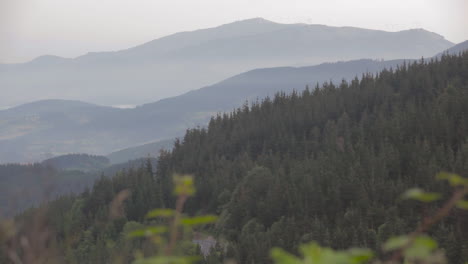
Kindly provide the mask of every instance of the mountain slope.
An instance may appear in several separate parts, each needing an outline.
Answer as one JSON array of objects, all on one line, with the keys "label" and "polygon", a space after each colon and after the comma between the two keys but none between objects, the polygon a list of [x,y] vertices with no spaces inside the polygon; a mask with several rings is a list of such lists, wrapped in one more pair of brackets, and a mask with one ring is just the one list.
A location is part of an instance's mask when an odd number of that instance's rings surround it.
[{"label": "mountain slope", "polygon": [[105,168],[109,166],[110,162],[108,158],[104,156],[97,156],[85,154],[69,154],[67,155],[59,156],[45,160],[42,163],[43,165],[50,166],[56,169],[61,170],[77,170],[85,172],[94,172]]},{"label": "mountain slope", "polygon": [[[175,142],[173,151],[160,156],[155,172],[150,165],[120,173],[112,178],[104,178],[97,181],[92,190],[73,199],[61,199],[49,205],[51,222],[56,224],[57,241],[73,262],[106,263],[114,257],[131,261],[135,256],[134,251],[142,248],[141,243],[128,243],[125,233],[141,224],[155,225],[148,221],[147,212],[155,208],[171,209],[181,204],[174,196],[172,179],[174,174],[193,174],[196,192],[184,205],[184,215],[216,214],[220,216],[218,222],[207,229],[222,243],[208,263],[223,263],[228,259],[241,263],[271,263],[269,250],[277,246],[293,253],[301,243],[312,241],[336,249],[363,247],[378,251],[389,237],[406,234],[416,229],[426,214],[433,215],[443,202],[421,204],[415,201],[402,201],[401,194],[410,188],[416,187],[440,193],[447,199],[453,195],[453,187],[434,178],[439,171],[448,171],[462,174],[468,170],[468,128],[466,116],[468,112],[468,52],[462,56],[444,56],[441,61],[402,66],[398,70],[381,72],[378,77],[366,76],[361,80],[355,80],[348,84],[334,85],[327,84],[315,90],[289,94],[281,94],[248,107],[243,107],[225,115],[214,118],[206,128],[195,128],[188,130],[182,140]],[[449,257],[447,263],[461,264],[467,261],[468,216],[464,211],[454,208],[446,218],[432,226],[429,234]],[[122,196],[122,192],[131,194],[115,219],[108,205]],[[147,246],[145,253],[151,256],[151,248]],[[114,242],[112,248],[105,245],[110,241]]]},{"label": "mountain slope", "polygon": [[154,158],[158,157],[161,150],[170,150],[174,142],[174,139],[169,139],[167,140],[163,140],[152,143],[145,144],[140,146],[136,146],[128,148],[113,152],[107,155],[107,159],[108,158],[112,164],[122,163],[126,162],[130,160],[135,160],[141,158],[147,158],[149,157]]},{"label": "mountain slope", "polygon": [[118,115],[121,110],[113,108],[94,105],[77,101],[55,100],[44,100],[23,105],[6,110],[0,111],[0,143],[1,147],[0,156],[1,163],[12,162],[36,162],[58,154],[82,152],[79,149],[86,149],[93,153],[99,153],[102,146],[93,147],[95,140],[98,140],[100,136],[98,127],[104,120],[108,120],[108,116]]},{"label": "mountain slope", "polygon": [[[132,147],[179,136],[189,127],[204,126],[210,118],[220,112],[229,111],[242,105],[247,100],[251,101],[273,95],[280,91],[289,92],[293,90],[302,91],[307,84],[311,89],[318,83],[333,81],[338,84],[343,79],[349,81],[366,73],[375,73],[385,69],[395,68],[406,62],[402,60],[383,61],[367,60],[356,60],[347,62],[329,63],[305,67],[286,67],[258,69],[239,74],[216,84],[192,91],[182,95],[165,99],[131,109],[119,109],[65,101],[44,101],[6,110],[0,112],[0,163],[11,162],[34,162],[56,155],[71,153],[85,153],[101,155]],[[153,152],[144,146],[124,152],[121,157],[127,156],[132,159],[144,157]],[[407,64],[414,60],[406,60]],[[125,161],[118,158],[119,163]]]},{"label": "mountain slope", "polygon": [[383,59],[416,58],[427,57],[454,45],[439,35],[423,30],[411,30],[392,32],[345,27],[331,27],[320,25],[292,24],[280,24],[260,19],[251,19],[208,29],[179,33],[152,41],[136,47],[122,51],[89,53],[74,59],[67,59],[51,56],[45,56],[24,64],[0,66],[0,87],[4,87],[3,95],[0,99],[0,107],[9,106],[52,97],[56,98],[78,100],[105,105],[140,104],[175,95],[218,82],[235,74],[257,68],[285,66],[310,65],[325,62],[366,58]]},{"label": "mountain slope", "polygon": [[459,43],[450,48],[445,51],[438,54],[438,56],[442,56],[440,55],[445,54],[457,55],[462,52],[468,50],[468,40],[465,41],[460,43]]},{"label": "mountain slope", "polygon": [[239,106],[247,100],[254,100],[268,96],[272,96],[278,91],[289,92],[293,90],[299,91],[303,90],[307,85],[313,88],[318,84],[325,82],[333,82],[338,83],[344,80],[350,81],[356,77],[360,78],[362,74],[369,73],[374,74],[386,69],[395,68],[399,65],[404,63],[404,60],[381,61],[369,60],[357,60],[353,61],[332,63],[326,63],[315,66],[301,67],[285,67],[258,69],[237,75],[219,83],[175,97],[161,100],[155,103],[143,105],[140,109],[144,111],[160,111],[163,109],[175,111],[185,110],[184,107],[190,107],[185,111],[193,111],[194,107],[199,111],[204,111],[212,109],[219,109],[228,110]]},{"label": "mountain slope", "polygon": [[0,111],[0,149],[0,163],[11,162],[30,162],[39,161],[50,156],[71,153],[105,154],[121,149],[169,138],[173,138],[183,133],[187,128],[199,125],[205,125],[209,118],[219,112],[231,110],[241,105],[246,101],[273,95],[279,91],[303,90],[306,85],[312,86],[327,81],[339,82],[344,78],[350,80],[367,72],[375,73],[385,68],[396,67],[402,60],[388,61],[359,60],[355,61],[323,64],[315,66],[294,68],[288,67],[255,70],[240,74],[214,85],[195,90],[180,96],[161,100],[132,109],[119,109],[99,106],[72,101],[49,100],[37,102],[6,110]]},{"label": "mountain slope", "polygon": [[[117,173],[123,170],[130,170],[138,168],[148,163],[148,159],[141,159],[127,160],[123,163],[109,164],[109,160],[105,157],[101,156],[92,156],[84,154],[71,154],[49,159],[41,163],[27,164],[0,164],[0,217],[10,217],[29,208],[64,195],[77,194],[92,186],[95,181],[103,176],[113,176]],[[151,157],[150,162],[152,166],[156,166],[156,160]]]}]

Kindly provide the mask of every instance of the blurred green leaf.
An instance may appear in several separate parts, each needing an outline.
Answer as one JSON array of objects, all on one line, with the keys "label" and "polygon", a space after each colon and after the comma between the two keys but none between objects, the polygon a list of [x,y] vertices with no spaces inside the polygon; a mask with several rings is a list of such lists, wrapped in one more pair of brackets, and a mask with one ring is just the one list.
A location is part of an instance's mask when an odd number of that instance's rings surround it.
[{"label": "blurred green leaf", "polygon": [[275,263],[288,264],[299,264],[303,263],[300,259],[293,255],[279,248],[273,248],[271,251],[271,256]]},{"label": "blurred green leaf", "polygon": [[344,251],[336,251],[330,248],[322,247],[314,242],[306,244],[300,246],[300,251],[304,258],[299,258],[279,248],[274,248],[271,252],[271,256],[276,264],[349,264],[359,264],[368,262],[372,258],[373,254],[371,250],[357,248]]},{"label": "blurred green leaf", "polygon": [[356,264],[361,263],[365,263],[369,261],[374,255],[372,251],[368,249],[354,248],[349,250],[348,251],[352,263]]},{"label": "blurred green leaf", "polygon": [[195,192],[194,184],[193,180],[193,176],[189,175],[181,175],[175,174],[177,175],[174,175],[175,191],[174,189],[175,194],[179,196],[181,195],[192,196]]},{"label": "blurred green leaf", "polygon": [[443,180],[447,180],[451,186],[468,186],[468,179],[460,176],[460,175],[452,173],[442,172],[436,175],[437,179]]},{"label": "blurred green leaf", "polygon": [[213,223],[217,221],[218,217],[214,215],[206,215],[204,216],[199,216],[195,217],[185,218],[181,220],[181,224],[187,226],[191,226],[207,224]]},{"label": "blurred green leaf", "polygon": [[460,200],[462,201],[458,201],[456,205],[458,208],[468,210],[468,201],[464,200]]},{"label": "blurred green leaf", "polygon": [[432,251],[437,248],[437,242],[431,238],[427,236],[417,236],[411,244],[404,252],[404,256],[408,258],[426,259],[430,256]]},{"label": "blurred green leaf", "polygon": [[167,232],[168,228],[164,226],[156,226],[152,227],[147,227],[143,229],[136,230],[129,233],[128,232],[128,237],[132,238],[141,237],[145,237],[163,233]]},{"label": "blurred green leaf", "polygon": [[417,200],[423,202],[431,202],[440,199],[441,195],[439,193],[435,193],[425,192],[421,189],[417,188],[413,188],[408,190],[402,195],[403,200],[404,199],[410,199]]},{"label": "blurred green leaf", "polygon": [[163,217],[168,218],[166,217],[171,217],[175,214],[175,210],[171,209],[154,209],[147,213],[146,218],[152,218]]},{"label": "blurred green leaf", "polygon": [[335,251],[329,248],[324,248],[320,247],[317,243],[310,243],[300,247],[300,250],[304,257],[304,263],[309,263],[326,264],[330,263],[343,264],[351,263],[349,258],[345,252]]},{"label": "blurred green leaf", "polygon": [[409,242],[409,237],[407,236],[396,236],[398,237],[393,237],[387,240],[383,246],[383,250],[386,251],[391,251],[402,248],[404,246]]}]

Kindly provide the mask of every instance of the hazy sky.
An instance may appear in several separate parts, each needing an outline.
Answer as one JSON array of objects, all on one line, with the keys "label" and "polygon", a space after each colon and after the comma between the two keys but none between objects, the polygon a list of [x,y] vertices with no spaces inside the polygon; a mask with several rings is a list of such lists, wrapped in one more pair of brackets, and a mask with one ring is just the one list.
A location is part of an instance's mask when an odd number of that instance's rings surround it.
[{"label": "hazy sky", "polygon": [[0,0],[0,63],[24,62],[41,55],[48,54],[70,57],[75,57],[91,51],[107,51],[128,48],[162,36],[177,32],[205,28],[249,18],[260,17],[277,22],[292,23],[324,24],[334,26],[351,26],[394,31],[412,28],[422,28],[441,34],[449,40],[457,43],[468,39],[468,0],[290,0]]}]

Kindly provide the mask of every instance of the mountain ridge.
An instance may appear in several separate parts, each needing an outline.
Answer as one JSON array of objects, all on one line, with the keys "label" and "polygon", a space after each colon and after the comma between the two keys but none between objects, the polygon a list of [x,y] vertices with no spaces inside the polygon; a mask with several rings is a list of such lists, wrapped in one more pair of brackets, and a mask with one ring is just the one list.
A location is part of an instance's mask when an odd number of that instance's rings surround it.
[{"label": "mountain ridge", "polygon": [[[331,26],[324,24],[291,23],[279,23],[259,17],[234,21],[229,23],[225,23],[217,26],[207,28],[184,31],[174,33],[151,40],[135,46],[111,51],[91,51],[75,57],[63,57],[55,55],[41,55],[29,61],[18,63],[4,63],[1,65],[12,65],[25,64],[46,59],[67,60],[75,60],[84,57],[94,55],[126,52],[130,50],[137,49],[151,44],[158,41],[177,37],[181,35],[226,28],[241,25],[245,25],[249,26],[256,25],[273,25],[277,26],[279,25],[283,28],[290,26],[302,26],[319,27],[331,29],[340,29],[363,30],[367,30],[371,32],[399,33],[410,32],[423,32],[426,34],[434,36],[440,39],[445,39],[445,37],[435,32],[429,31],[423,28],[413,28],[396,31],[388,31],[377,29],[372,29],[350,26]],[[278,28],[274,30],[280,29]]]},{"label": "mountain ridge", "polygon": [[464,41],[459,43],[444,51],[438,54],[436,57],[440,57],[441,55],[446,54],[456,55],[464,51],[468,50],[468,40],[466,40]]},{"label": "mountain ridge", "polygon": [[[312,87],[319,83],[332,80],[338,83],[343,78],[350,80],[356,76],[366,72],[376,72],[385,67],[389,68],[400,64],[401,60],[385,62],[370,60],[358,60],[349,62],[329,63],[306,67],[289,67],[258,69],[239,74],[213,85],[206,86],[179,96],[163,99],[131,109],[121,109],[94,105],[75,101],[59,100],[41,101],[6,110],[0,111],[0,123],[6,124],[0,131],[0,163],[9,162],[31,162],[57,155],[79,152],[100,155],[150,142],[174,137],[181,134],[189,127],[203,126],[213,116],[224,111],[230,111],[242,105],[247,100],[251,102],[259,98],[270,96],[281,90],[287,92],[304,89],[307,84]],[[55,105],[73,103],[79,108],[68,107],[67,110],[41,111],[29,108],[52,101]],[[34,120],[30,120],[33,113]]]},{"label": "mountain ridge", "polygon": [[454,45],[440,36],[435,38],[430,32],[420,30],[393,32],[347,27],[334,27],[319,25],[295,24],[282,24],[260,19],[255,19],[225,24],[217,27],[177,33],[150,41],[124,50],[101,52],[92,52],[72,59],[49,56],[40,57],[29,63],[0,66],[0,87],[6,87],[5,95],[0,99],[0,107],[17,105],[40,99],[45,94],[58,98],[84,101],[101,105],[116,105],[127,104],[138,105],[181,94],[194,89],[216,83],[236,74],[257,68],[314,65],[319,63],[367,58],[380,59],[419,58],[423,56],[427,57]]},{"label": "mountain ridge", "polygon": [[[414,60],[394,60],[386,61],[366,59],[359,59],[345,62],[329,63],[303,67],[281,67],[250,70],[230,77],[220,82],[187,92],[179,96],[172,97],[141,105],[133,109],[122,109],[97,106],[85,103],[81,111],[48,111],[38,116],[18,115],[5,118],[5,110],[0,111],[0,123],[5,124],[0,131],[0,162],[27,162],[40,160],[52,156],[77,152],[101,155],[178,136],[189,127],[204,126],[212,116],[235,109],[247,101],[253,102],[267,96],[272,96],[279,91],[287,92],[303,90],[306,86],[313,87],[317,84],[332,81],[337,84],[343,79],[349,81],[366,73],[377,73],[385,68],[390,69],[405,62],[410,63]],[[148,153],[146,148],[129,149],[125,154],[130,156],[141,151]]]}]

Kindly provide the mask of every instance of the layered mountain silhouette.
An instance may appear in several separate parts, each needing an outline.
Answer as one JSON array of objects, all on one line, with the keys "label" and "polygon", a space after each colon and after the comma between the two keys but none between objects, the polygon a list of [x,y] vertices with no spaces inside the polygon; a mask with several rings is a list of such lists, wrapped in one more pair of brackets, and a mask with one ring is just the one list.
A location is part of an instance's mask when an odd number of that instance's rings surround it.
[{"label": "layered mountain silhouette", "polygon": [[429,57],[454,45],[437,34],[420,29],[390,32],[349,27],[332,27],[321,25],[293,24],[280,24],[258,18],[231,23],[217,27],[189,32],[182,32],[158,39],[130,49],[112,52],[94,52],[72,59],[62,58],[54,56],[42,56],[30,62],[21,64],[0,65],[0,85],[2,92],[0,99],[0,109],[42,99],[57,98],[83,101],[103,105],[140,104],[181,94],[190,90],[216,83],[235,74],[257,68],[312,65],[325,62],[341,61],[365,58],[389,60],[393,59]]},{"label": "layered mountain silhouette", "polygon": [[[376,73],[384,69],[390,69],[412,61],[408,60],[377,61],[373,60],[356,60],[347,62],[329,63],[305,67],[286,67],[258,69],[240,74],[213,85],[189,92],[179,96],[165,99],[131,109],[121,109],[99,106],[76,101],[56,100],[48,100],[27,104],[0,112],[0,163],[11,162],[26,162],[37,161],[57,155],[68,153],[104,154],[114,152],[108,156],[112,163],[154,154],[160,148],[167,148],[167,142],[149,144],[149,143],[179,136],[183,134],[188,127],[204,126],[211,117],[223,111],[229,111],[241,106],[247,101],[252,102],[271,96],[280,91],[288,93],[294,90],[301,91],[308,86],[313,89],[317,83],[330,82],[338,83],[345,79],[349,81],[366,73]],[[131,146],[144,145],[140,147]]]},{"label": "layered mountain silhouette", "polygon": [[448,49],[443,52],[439,53],[438,56],[440,56],[444,54],[457,55],[460,53],[465,51],[468,50],[468,40],[465,41],[455,45]]},{"label": "layered mountain silhouette", "polygon": [[111,153],[106,156],[110,160],[111,164],[120,164],[128,162],[130,160],[146,159],[151,158],[155,158],[159,156],[161,150],[171,150],[174,144],[175,139],[168,139],[162,140],[156,142],[144,144],[144,145],[135,146],[116,151]]}]

